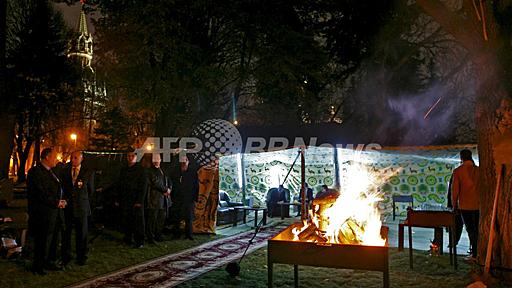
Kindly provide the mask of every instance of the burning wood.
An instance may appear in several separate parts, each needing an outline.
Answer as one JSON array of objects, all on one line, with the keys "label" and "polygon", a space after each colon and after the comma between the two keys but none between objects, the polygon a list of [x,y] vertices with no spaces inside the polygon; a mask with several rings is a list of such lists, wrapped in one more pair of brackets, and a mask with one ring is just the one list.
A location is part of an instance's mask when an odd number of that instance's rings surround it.
[{"label": "burning wood", "polygon": [[386,241],[380,235],[380,231],[382,224],[377,206],[378,202],[382,200],[381,192],[377,189],[390,175],[378,177],[363,166],[354,164],[346,169],[345,181],[340,188],[341,193],[326,193],[321,197],[313,200],[312,205],[312,210],[309,211],[310,216],[310,220],[304,222],[302,227],[293,229],[293,240],[320,243],[354,244],[359,245],[384,246]]}]

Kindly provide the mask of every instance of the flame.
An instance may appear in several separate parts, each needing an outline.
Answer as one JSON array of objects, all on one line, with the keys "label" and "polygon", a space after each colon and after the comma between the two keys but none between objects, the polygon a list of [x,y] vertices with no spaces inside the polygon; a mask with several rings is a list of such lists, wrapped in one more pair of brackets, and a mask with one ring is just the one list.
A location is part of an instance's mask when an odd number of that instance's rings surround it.
[{"label": "flame", "polygon": [[[294,241],[322,242],[344,244],[356,244],[372,246],[384,246],[387,240],[382,238],[380,233],[382,224],[380,214],[378,207],[378,202],[383,200],[383,196],[378,188],[392,175],[389,173],[380,173],[372,172],[364,165],[355,163],[351,163],[346,169],[344,173],[340,189],[340,194],[331,206],[322,210],[319,205],[314,205],[313,211],[310,211],[310,222],[304,221],[302,228],[293,228]],[[321,226],[322,219],[327,223],[326,227]],[[315,231],[310,231],[313,227]],[[324,233],[320,228],[324,228]]]}]

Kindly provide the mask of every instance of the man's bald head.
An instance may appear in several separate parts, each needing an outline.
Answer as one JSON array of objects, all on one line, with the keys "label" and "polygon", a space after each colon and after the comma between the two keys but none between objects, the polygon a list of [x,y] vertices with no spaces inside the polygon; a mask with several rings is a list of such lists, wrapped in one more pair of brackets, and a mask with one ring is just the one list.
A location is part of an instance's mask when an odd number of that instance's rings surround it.
[{"label": "man's bald head", "polygon": [[73,167],[77,167],[81,165],[83,159],[83,155],[81,151],[75,151],[71,153],[71,163]]}]

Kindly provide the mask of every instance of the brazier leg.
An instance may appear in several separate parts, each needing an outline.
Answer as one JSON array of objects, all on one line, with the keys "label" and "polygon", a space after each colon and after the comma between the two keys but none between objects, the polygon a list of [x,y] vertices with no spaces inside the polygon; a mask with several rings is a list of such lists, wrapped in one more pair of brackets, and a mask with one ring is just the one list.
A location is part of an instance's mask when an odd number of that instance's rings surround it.
[{"label": "brazier leg", "polygon": [[298,272],[298,265],[294,265],[294,287],[297,288],[299,287]]},{"label": "brazier leg", "polygon": [[268,287],[271,288],[273,287],[273,263],[269,261],[268,260],[267,266],[268,264]]}]

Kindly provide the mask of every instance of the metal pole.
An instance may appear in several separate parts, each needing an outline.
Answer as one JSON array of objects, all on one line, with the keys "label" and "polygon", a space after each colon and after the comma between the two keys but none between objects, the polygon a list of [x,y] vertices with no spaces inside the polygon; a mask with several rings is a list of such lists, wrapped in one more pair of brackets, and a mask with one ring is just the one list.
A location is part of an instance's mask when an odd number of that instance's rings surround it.
[{"label": "metal pole", "polygon": [[338,160],[338,151],[336,147],[334,147],[334,154],[333,152],[334,158],[334,168],[335,174],[334,172],[335,181],[334,181],[336,189],[339,191],[340,191],[340,184],[341,186],[340,179],[340,173],[339,168],[340,170],[340,164]]},{"label": "metal pole", "polygon": [[242,183],[242,201],[243,205],[247,205],[249,203],[246,203],[246,177],[245,168],[244,157],[244,153],[241,153],[241,167]]},{"label": "metal pole", "polygon": [[305,148],[303,145],[300,149],[301,163],[301,212],[301,220],[304,220],[303,221],[307,219],[308,215],[306,204],[306,196],[307,196],[305,184]]}]

